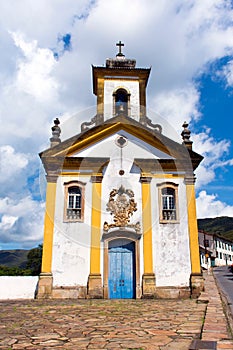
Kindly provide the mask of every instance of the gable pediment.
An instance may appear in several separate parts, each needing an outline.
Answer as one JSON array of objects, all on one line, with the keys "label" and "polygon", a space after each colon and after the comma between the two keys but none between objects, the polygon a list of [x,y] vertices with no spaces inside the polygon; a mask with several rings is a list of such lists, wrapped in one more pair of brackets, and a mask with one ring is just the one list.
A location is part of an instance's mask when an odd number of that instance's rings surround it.
[{"label": "gable pediment", "polygon": [[119,149],[116,145],[116,140],[122,136],[127,142],[127,151],[130,152],[131,156],[135,156],[136,155],[145,159],[173,159],[173,157],[150,144],[145,141],[122,129],[117,132],[109,136],[107,136],[103,139],[93,144],[89,145],[85,148],[72,154],[72,157],[110,157]]},{"label": "gable pediment", "polygon": [[60,163],[63,159],[63,165],[65,159],[69,158],[73,158],[73,163],[78,161],[78,158],[82,159],[87,158],[101,158],[105,159],[109,159],[110,155],[107,144],[109,145],[119,135],[126,137],[131,145],[131,148],[135,150],[135,158],[157,160],[163,160],[167,162],[174,160],[180,160],[184,163],[191,160],[193,164],[193,169],[195,169],[203,158],[203,157],[192,151],[187,149],[183,144],[180,144],[170,139],[159,132],[153,131],[138,122],[123,116],[118,116],[101,124],[83,132],[67,140],[52,148],[46,150],[40,153],[40,156],[45,166],[46,159],[55,162],[60,159]]}]

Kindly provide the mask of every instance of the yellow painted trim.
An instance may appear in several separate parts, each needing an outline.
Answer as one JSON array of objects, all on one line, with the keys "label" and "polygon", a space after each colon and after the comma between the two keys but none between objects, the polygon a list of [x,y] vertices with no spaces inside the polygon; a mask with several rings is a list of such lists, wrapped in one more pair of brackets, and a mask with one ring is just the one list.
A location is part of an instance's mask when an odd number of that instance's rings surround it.
[{"label": "yellow painted trim", "polygon": [[[154,143],[155,139],[150,136],[152,136],[148,131],[148,135],[147,136],[144,130],[139,128],[135,129],[135,127],[134,126],[134,131],[132,133],[132,126],[129,124],[125,124],[120,121],[118,121],[113,124],[109,124],[103,129],[81,140],[69,147],[68,151],[66,154],[67,157],[70,156],[85,149],[98,142],[105,138],[106,136],[110,136],[115,133],[122,129],[123,129],[128,132],[131,133],[140,139],[149,144],[153,145],[153,147],[156,147],[166,153],[169,154],[167,149],[158,139],[158,145],[157,147]],[[58,152],[57,151],[56,156],[63,155],[64,155],[64,150],[62,150]]]},{"label": "yellow painted trim", "polygon": [[188,210],[188,221],[189,233],[190,249],[190,253],[191,263],[192,273],[201,273],[200,260],[199,252],[198,231],[197,221],[196,210],[196,206],[195,191],[194,184],[186,184],[186,191]]},{"label": "yellow painted trim", "polygon": [[92,209],[91,230],[91,242],[90,263],[90,274],[100,274],[100,250],[101,228],[101,197],[102,183],[100,182],[93,182],[92,187]]},{"label": "yellow painted trim", "polygon": [[[123,80],[123,82],[127,82],[128,84],[129,80],[131,83],[132,81],[135,82],[139,82],[139,78],[133,78],[129,77],[128,79],[126,78],[116,77],[112,78],[114,77],[108,77],[104,79],[106,80],[104,81],[112,80],[110,81],[114,80],[118,80],[122,82]],[[117,87],[116,91],[118,89]]]},{"label": "yellow painted trim", "polygon": [[151,174],[142,174],[142,176],[148,176],[154,178],[164,179],[177,178],[184,178],[184,175],[182,174],[163,174],[165,173],[161,174],[153,174],[149,173]]},{"label": "yellow painted trim", "polygon": [[104,112],[104,78],[98,78],[97,83],[97,114],[103,114]]},{"label": "yellow painted trim", "polygon": [[144,264],[144,273],[153,273],[153,263],[152,242],[152,229],[151,208],[151,190],[150,183],[143,183],[142,181],[142,213],[143,235],[143,242]]},{"label": "yellow painted trim", "polygon": [[45,215],[44,224],[44,237],[43,246],[42,267],[41,272],[44,273],[51,273],[52,263],[53,238],[54,224],[55,203],[56,195],[56,183],[52,183],[48,182],[47,184],[46,201]]},{"label": "yellow painted trim", "polygon": [[[174,174],[153,174],[149,173],[151,174],[144,174],[141,176],[149,176],[153,178],[165,179],[176,178],[184,178],[184,175]],[[63,176],[69,176],[78,177],[76,176],[83,177],[88,177],[93,175],[96,173],[89,173],[71,172],[62,172],[58,175],[65,177]]]},{"label": "yellow painted trim", "polygon": [[[142,176],[148,176],[154,178],[164,179],[169,178],[183,178],[185,177],[184,174],[160,174],[142,173]],[[75,172],[63,171],[58,175],[63,176],[79,176],[86,177],[94,175],[96,173],[89,172],[85,173],[79,172]]]},{"label": "yellow painted trim", "polygon": [[85,173],[80,173],[76,172],[78,173],[70,172],[63,172],[59,175],[63,177],[67,176],[72,177],[78,177],[76,176],[81,177],[89,177],[93,174],[92,173],[88,173],[84,174]]}]

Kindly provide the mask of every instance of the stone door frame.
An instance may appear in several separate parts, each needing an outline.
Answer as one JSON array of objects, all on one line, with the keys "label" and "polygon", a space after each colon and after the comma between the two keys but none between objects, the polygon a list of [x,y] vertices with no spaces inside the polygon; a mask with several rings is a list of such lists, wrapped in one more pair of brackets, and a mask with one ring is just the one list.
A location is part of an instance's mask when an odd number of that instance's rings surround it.
[{"label": "stone door frame", "polygon": [[129,241],[130,244],[130,242],[134,242],[135,246],[135,287],[136,288],[135,293],[136,299],[140,299],[142,294],[142,292],[140,282],[140,242],[141,234],[134,232],[136,231],[131,231],[119,228],[113,230],[108,233],[104,233],[102,238],[104,243],[104,254],[103,265],[104,263],[103,270],[104,274],[103,275],[103,289],[104,299],[108,299],[109,298],[108,287],[108,275],[109,253],[109,242],[114,240],[121,239],[125,239]]}]

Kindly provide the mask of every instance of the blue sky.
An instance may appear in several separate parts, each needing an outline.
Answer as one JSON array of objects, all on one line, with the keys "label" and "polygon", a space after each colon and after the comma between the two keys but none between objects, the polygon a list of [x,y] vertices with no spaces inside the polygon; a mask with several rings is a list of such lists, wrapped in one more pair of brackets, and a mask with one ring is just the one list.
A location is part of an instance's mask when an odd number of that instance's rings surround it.
[{"label": "blue sky", "polygon": [[[200,78],[201,90],[200,88],[201,95],[200,100],[201,106],[201,110],[203,117],[194,125],[197,130],[202,130],[204,124],[207,127],[211,128],[211,133],[216,141],[220,142],[223,138],[231,142],[228,149],[228,152],[222,156],[221,160],[230,159],[233,154],[232,133],[231,127],[232,123],[233,107],[233,92],[232,87],[227,87],[221,79],[214,79],[209,75],[205,75]],[[233,190],[233,185],[232,166],[222,167],[216,169],[215,178],[207,186],[208,191],[218,194],[219,199],[232,206]],[[219,67],[221,70],[221,65]]]},{"label": "blue sky", "polygon": [[83,0],[20,0],[8,0],[0,4],[0,46],[1,50],[0,65],[0,249],[17,248],[31,248],[41,242],[43,237],[44,193],[45,182],[38,155],[39,152],[48,147],[54,117],[59,117],[62,123],[64,137],[69,120],[75,121],[77,128],[71,131],[79,134],[81,121],[88,120],[95,114],[95,106],[96,100],[92,93],[91,65],[103,65],[107,57],[114,57],[117,52],[116,44],[120,39],[125,43],[124,52],[127,57],[136,59],[138,67],[152,67],[147,90],[147,104],[155,119],[157,114],[175,130],[176,136],[180,141],[181,126],[185,120],[190,123],[194,150],[204,155],[205,159],[196,172],[197,179],[196,186],[198,217],[233,216],[233,149],[232,140],[233,90],[233,13],[232,2],[227,0],[172,0],[134,0],[120,0],[113,2],[106,0],[93,1]]}]

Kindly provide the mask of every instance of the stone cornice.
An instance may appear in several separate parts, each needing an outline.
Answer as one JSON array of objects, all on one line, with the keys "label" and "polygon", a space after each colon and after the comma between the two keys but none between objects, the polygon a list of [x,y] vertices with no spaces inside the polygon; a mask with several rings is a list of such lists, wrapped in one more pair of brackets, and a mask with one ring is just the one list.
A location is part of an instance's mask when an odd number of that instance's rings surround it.
[{"label": "stone cornice", "polygon": [[143,176],[143,174],[140,178],[140,182],[143,183],[151,183],[152,177],[150,176]]},{"label": "stone cornice", "polygon": [[134,164],[141,169],[141,172],[150,173],[155,173],[163,171],[166,172],[174,172],[179,173],[183,172],[185,173],[189,173],[195,170],[199,163],[199,161],[192,160],[194,159],[189,158],[188,153],[184,154],[184,158],[168,159],[147,159],[135,158],[134,160]]},{"label": "stone cornice", "polygon": [[97,175],[92,175],[91,178],[91,182],[94,183],[102,183],[103,177],[103,175],[101,174],[95,174]]},{"label": "stone cornice", "polygon": [[45,176],[47,177],[46,178],[47,182],[52,183],[56,183],[58,178],[58,175],[53,174],[49,174]]},{"label": "stone cornice", "polygon": [[196,180],[196,178],[194,174],[189,174],[185,176],[184,181],[186,185],[194,185]]},{"label": "stone cornice", "polygon": [[67,171],[75,171],[78,173],[83,173],[91,175],[92,174],[102,173],[104,167],[108,165],[110,158],[99,158],[67,157],[66,158],[60,157],[53,157],[43,157],[42,160],[47,176],[53,177],[54,176],[59,176],[62,172]]},{"label": "stone cornice", "polygon": [[122,76],[127,77],[129,78],[133,76],[139,78],[141,82],[142,81],[145,82],[145,86],[147,85],[148,79],[150,74],[151,68],[126,68],[118,67],[110,68],[104,67],[92,66],[93,82],[93,91],[96,96],[97,94],[97,79],[101,78],[104,79],[109,76],[110,77],[118,77],[122,79]]}]

